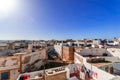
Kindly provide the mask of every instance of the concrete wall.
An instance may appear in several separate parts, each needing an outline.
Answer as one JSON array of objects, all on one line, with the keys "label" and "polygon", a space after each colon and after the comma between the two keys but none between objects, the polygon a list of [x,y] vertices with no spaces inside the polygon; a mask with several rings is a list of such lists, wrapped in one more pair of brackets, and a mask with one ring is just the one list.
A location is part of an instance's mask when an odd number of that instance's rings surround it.
[{"label": "concrete wall", "polygon": [[[69,73],[68,68],[62,67],[58,67],[56,68],[46,69],[45,71],[43,70],[33,72],[27,73],[26,73],[19,75],[19,77],[16,79],[19,80],[20,76],[28,75],[30,76],[29,79],[32,80],[32,79],[37,80],[44,80],[44,76],[43,78],[44,74],[45,74],[46,74],[45,78],[46,76],[46,80],[65,80],[70,77],[67,75],[69,74],[68,71]],[[57,69],[62,69],[60,68],[64,68],[64,70],[56,72],[54,71]],[[40,78],[38,79],[34,79],[36,76]],[[54,72],[50,74],[49,72]],[[46,73],[44,73],[44,72],[45,72]]]},{"label": "concrete wall", "polygon": [[96,55],[100,56],[104,54],[102,53],[106,53],[110,56],[112,55],[108,52],[107,51],[106,49],[100,48],[93,48],[91,49],[84,49],[80,52],[82,56],[83,55],[90,55],[90,54],[98,56]]},{"label": "concrete wall", "polygon": [[120,75],[120,62],[118,63],[113,63],[114,71],[114,73]]},{"label": "concrete wall", "polygon": [[62,57],[63,60],[66,61],[70,62],[74,61],[74,47],[71,47],[63,46]]},{"label": "concrete wall", "polygon": [[[25,72],[30,70],[39,69],[41,66],[42,65],[44,64],[43,60],[47,59],[47,55],[46,50],[42,50],[44,51],[38,51],[33,53],[27,54],[22,56],[22,72]],[[32,68],[31,69],[31,67],[32,67]],[[30,68],[30,69],[29,70],[29,68]]]},{"label": "concrete wall", "polygon": [[[8,72],[9,74],[10,80],[16,80],[20,73],[19,71],[20,69],[20,57],[18,56],[13,56],[9,57],[1,57],[0,60],[0,74],[4,72]],[[1,80],[1,76],[0,79]]]},{"label": "concrete wall", "polygon": [[99,67],[100,69],[112,74],[114,74],[113,65],[112,63],[104,66]]},{"label": "concrete wall", "polygon": [[115,62],[120,62],[120,58],[116,57],[104,57],[106,61],[109,61],[114,63]]},{"label": "concrete wall", "polygon": [[[46,80],[66,80],[67,79],[66,74],[66,72],[62,72],[64,73],[61,73],[50,76],[47,77]],[[43,78],[43,80],[44,80],[44,79]]]},{"label": "concrete wall", "polygon": [[1,57],[0,60],[0,70],[4,70],[16,68],[19,68],[20,64],[20,60],[19,56],[13,56],[9,57]]},{"label": "concrete wall", "polygon": [[55,45],[54,46],[55,51],[59,54],[62,59],[62,60],[72,62],[74,59],[74,48],[69,46],[65,46]]},{"label": "concrete wall", "polygon": [[62,55],[62,46],[58,45],[54,45],[54,46],[55,51],[59,54],[60,58]]},{"label": "concrete wall", "polygon": [[[9,74],[10,80],[17,80],[15,79],[19,76],[21,69],[22,68],[22,72],[25,72],[26,67],[28,70],[32,70],[33,68],[33,70],[38,69],[44,64],[43,61],[43,60],[49,58],[47,56],[46,49],[42,49],[44,50],[37,51],[33,53],[29,53],[21,55],[23,57],[20,58],[19,53],[18,55],[16,54],[15,56],[11,56],[1,57],[0,60],[0,74],[4,72],[8,72]],[[22,64],[22,67],[21,66],[20,64]],[[1,80],[1,76],[0,79]],[[22,61],[21,59],[22,58]]]},{"label": "concrete wall", "polygon": [[107,50],[112,56],[120,58],[120,49],[116,48],[108,48]]},{"label": "concrete wall", "polygon": [[18,78],[19,74],[20,74],[19,69],[12,69],[14,70],[10,70],[10,80],[16,80]]}]

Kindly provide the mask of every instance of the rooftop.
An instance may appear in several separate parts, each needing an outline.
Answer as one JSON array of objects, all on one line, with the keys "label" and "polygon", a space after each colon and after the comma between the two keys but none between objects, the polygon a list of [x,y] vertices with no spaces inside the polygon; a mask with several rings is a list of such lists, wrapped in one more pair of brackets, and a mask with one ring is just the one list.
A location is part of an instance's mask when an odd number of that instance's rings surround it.
[{"label": "rooftop", "polygon": [[118,76],[116,77],[110,80],[120,80],[120,76]]},{"label": "rooftop", "polygon": [[108,61],[105,60],[105,58],[95,57],[93,58],[87,58],[87,62],[90,63],[95,66],[98,67],[104,66],[112,64],[112,62]]},{"label": "rooftop", "polygon": [[66,70],[65,66],[61,67],[60,67],[48,69],[44,70],[46,71],[43,70],[34,72],[21,74],[18,78],[19,80],[20,76],[27,75],[32,75],[32,77],[30,77],[30,80],[32,79],[33,80],[39,79],[43,78],[46,73],[46,77],[54,75],[61,73],[67,72],[67,68]]},{"label": "rooftop", "polygon": [[111,63],[93,63],[91,64],[97,67],[98,67],[109,65],[113,63]]}]

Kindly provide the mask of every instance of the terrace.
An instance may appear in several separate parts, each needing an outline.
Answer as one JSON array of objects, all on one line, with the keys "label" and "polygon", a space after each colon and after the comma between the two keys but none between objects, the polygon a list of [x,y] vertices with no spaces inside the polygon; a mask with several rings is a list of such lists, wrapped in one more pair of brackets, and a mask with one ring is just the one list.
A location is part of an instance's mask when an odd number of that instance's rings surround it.
[{"label": "terrace", "polygon": [[87,62],[97,67],[107,66],[108,65],[112,65],[112,62],[108,61],[105,60],[105,58],[97,57],[93,57],[91,58],[87,58]]},{"label": "terrace", "polygon": [[[27,76],[26,78],[29,80],[44,80],[46,77],[46,80],[48,80],[48,78],[51,78],[49,77],[54,76],[54,78],[58,79],[56,78],[57,76],[62,74],[62,76],[61,76],[63,79],[66,78],[66,74],[67,70],[65,67],[56,67],[58,68],[53,68],[39,71],[29,73],[25,73],[20,75],[17,80],[20,80],[22,77]],[[62,79],[61,78],[61,80],[62,80]]]}]

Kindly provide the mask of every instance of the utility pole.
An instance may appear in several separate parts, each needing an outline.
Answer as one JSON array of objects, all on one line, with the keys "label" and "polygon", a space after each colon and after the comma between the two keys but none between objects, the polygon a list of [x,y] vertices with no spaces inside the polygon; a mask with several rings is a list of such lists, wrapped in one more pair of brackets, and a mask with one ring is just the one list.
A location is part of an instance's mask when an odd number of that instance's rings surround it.
[{"label": "utility pole", "polygon": [[[91,51],[92,54],[88,57],[91,59],[93,54],[93,48],[91,48],[92,53]],[[92,61],[91,63],[91,72],[92,70]]]},{"label": "utility pole", "polygon": [[44,68],[43,72],[44,70],[43,74],[44,72],[43,79],[46,80],[46,76],[45,67],[46,60],[44,60]]},{"label": "utility pole", "polygon": [[22,73],[22,55],[18,56],[20,57],[20,73]]}]

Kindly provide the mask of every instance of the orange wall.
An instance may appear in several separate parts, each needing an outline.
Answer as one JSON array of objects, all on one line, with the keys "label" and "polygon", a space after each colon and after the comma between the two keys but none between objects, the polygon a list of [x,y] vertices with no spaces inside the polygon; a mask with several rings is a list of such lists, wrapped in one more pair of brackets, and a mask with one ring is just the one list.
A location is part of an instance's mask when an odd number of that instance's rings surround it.
[{"label": "orange wall", "polygon": [[69,61],[73,61],[74,59],[74,47],[69,47],[63,46],[62,51],[62,59],[69,62]]}]

